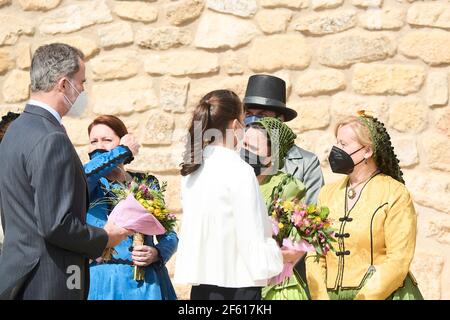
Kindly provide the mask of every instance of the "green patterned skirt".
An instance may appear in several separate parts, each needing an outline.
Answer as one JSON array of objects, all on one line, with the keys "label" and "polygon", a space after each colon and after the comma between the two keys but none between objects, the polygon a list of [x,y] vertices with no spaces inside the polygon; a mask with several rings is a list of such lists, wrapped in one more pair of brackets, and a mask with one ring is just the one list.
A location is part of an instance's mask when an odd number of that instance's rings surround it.
[{"label": "green patterned skirt", "polygon": [[309,300],[305,289],[306,285],[299,275],[295,269],[293,270],[294,274],[290,278],[286,280],[282,283],[277,285],[267,286],[262,289],[262,299],[265,300]]},{"label": "green patterned skirt", "polygon": [[[413,277],[409,272],[403,284],[403,286],[399,288],[390,295],[386,300],[423,300],[423,297],[418,287],[416,282]],[[336,290],[328,290],[328,294],[331,300],[353,300],[359,291],[360,290],[354,289],[340,289]]]}]

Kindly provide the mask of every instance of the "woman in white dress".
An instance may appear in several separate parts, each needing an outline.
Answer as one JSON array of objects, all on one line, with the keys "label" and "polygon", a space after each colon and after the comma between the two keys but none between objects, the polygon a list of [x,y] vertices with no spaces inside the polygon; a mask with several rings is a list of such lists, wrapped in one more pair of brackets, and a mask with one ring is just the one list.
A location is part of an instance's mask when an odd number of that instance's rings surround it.
[{"label": "woman in white dress", "polygon": [[238,151],[244,132],[244,112],[242,103],[236,94],[227,90],[217,90],[209,93],[201,99],[193,114],[188,140],[181,171],[182,176],[181,189],[183,213],[179,244],[176,261],[174,283],[192,285],[191,299],[212,300],[261,300],[261,288],[267,285],[267,280],[281,272],[283,267],[283,254],[273,239],[266,207],[259,190],[259,185],[252,167],[240,158]]}]

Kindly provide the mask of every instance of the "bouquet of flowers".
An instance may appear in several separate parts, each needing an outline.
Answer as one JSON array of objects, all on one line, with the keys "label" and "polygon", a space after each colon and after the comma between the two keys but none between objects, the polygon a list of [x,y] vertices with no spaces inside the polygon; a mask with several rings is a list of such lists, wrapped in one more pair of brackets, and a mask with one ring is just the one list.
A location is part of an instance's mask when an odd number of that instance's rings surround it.
[{"label": "bouquet of flowers", "polygon": [[[147,175],[142,178],[135,178],[130,182],[111,189],[110,192],[114,195],[110,199],[111,204],[115,206],[108,219],[112,221],[123,228],[135,231],[133,238],[133,246],[144,245],[144,235],[159,235],[174,230],[177,222],[176,215],[169,212],[165,204],[164,195],[166,189],[167,183],[164,181],[160,187],[156,179],[151,179]],[[134,266],[133,277],[136,281],[144,280],[145,273],[143,267]],[[111,249],[105,251],[102,257],[105,261],[110,260],[115,249]]]},{"label": "bouquet of flowers", "polygon": [[[326,255],[329,250],[335,251],[331,243],[336,241],[334,237],[335,230],[331,226],[331,221],[328,219],[329,211],[328,207],[319,207],[312,204],[308,205],[302,204],[296,197],[292,200],[284,200],[281,198],[276,198],[272,204],[270,210],[273,232],[273,236],[281,248],[293,249],[293,250],[316,253],[315,260],[318,261],[320,257]],[[284,268],[281,274],[270,280],[270,284],[279,284],[293,275],[293,264],[285,264]]]}]

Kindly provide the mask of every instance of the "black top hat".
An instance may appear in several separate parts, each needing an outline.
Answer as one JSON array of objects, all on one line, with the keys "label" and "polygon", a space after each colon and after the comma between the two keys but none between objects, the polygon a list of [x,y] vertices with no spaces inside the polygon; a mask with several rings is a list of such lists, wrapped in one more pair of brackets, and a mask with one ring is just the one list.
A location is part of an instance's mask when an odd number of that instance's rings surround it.
[{"label": "black top hat", "polygon": [[297,112],[294,110],[286,107],[286,85],[285,81],[277,77],[273,76],[260,74],[261,75],[254,75],[249,78],[243,103],[250,107],[254,104],[256,108],[271,110],[284,115],[285,121],[289,121],[293,119],[297,116]]}]

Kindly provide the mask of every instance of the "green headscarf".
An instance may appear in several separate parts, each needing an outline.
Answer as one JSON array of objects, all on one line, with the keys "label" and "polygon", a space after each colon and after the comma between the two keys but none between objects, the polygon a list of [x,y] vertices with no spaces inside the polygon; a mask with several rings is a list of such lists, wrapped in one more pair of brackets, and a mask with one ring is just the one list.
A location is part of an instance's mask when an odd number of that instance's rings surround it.
[{"label": "green headscarf", "polygon": [[296,134],[284,123],[280,120],[276,118],[269,117],[265,117],[251,124],[258,124],[262,126],[267,132],[271,142],[272,156],[274,158],[278,158],[279,165],[278,169],[282,168],[284,164],[284,160],[288,152],[294,144],[296,138]]},{"label": "green headscarf", "polygon": [[404,184],[403,174],[400,168],[398,160],[393,148],[390,137],[384,126],[384,124],[374,117],[366,114],[364,110],[358,111],[358,117],[363,124],[369,129],[373,146],[374,155],[373,156],[375,163],[381,172],[391,177]]}]

